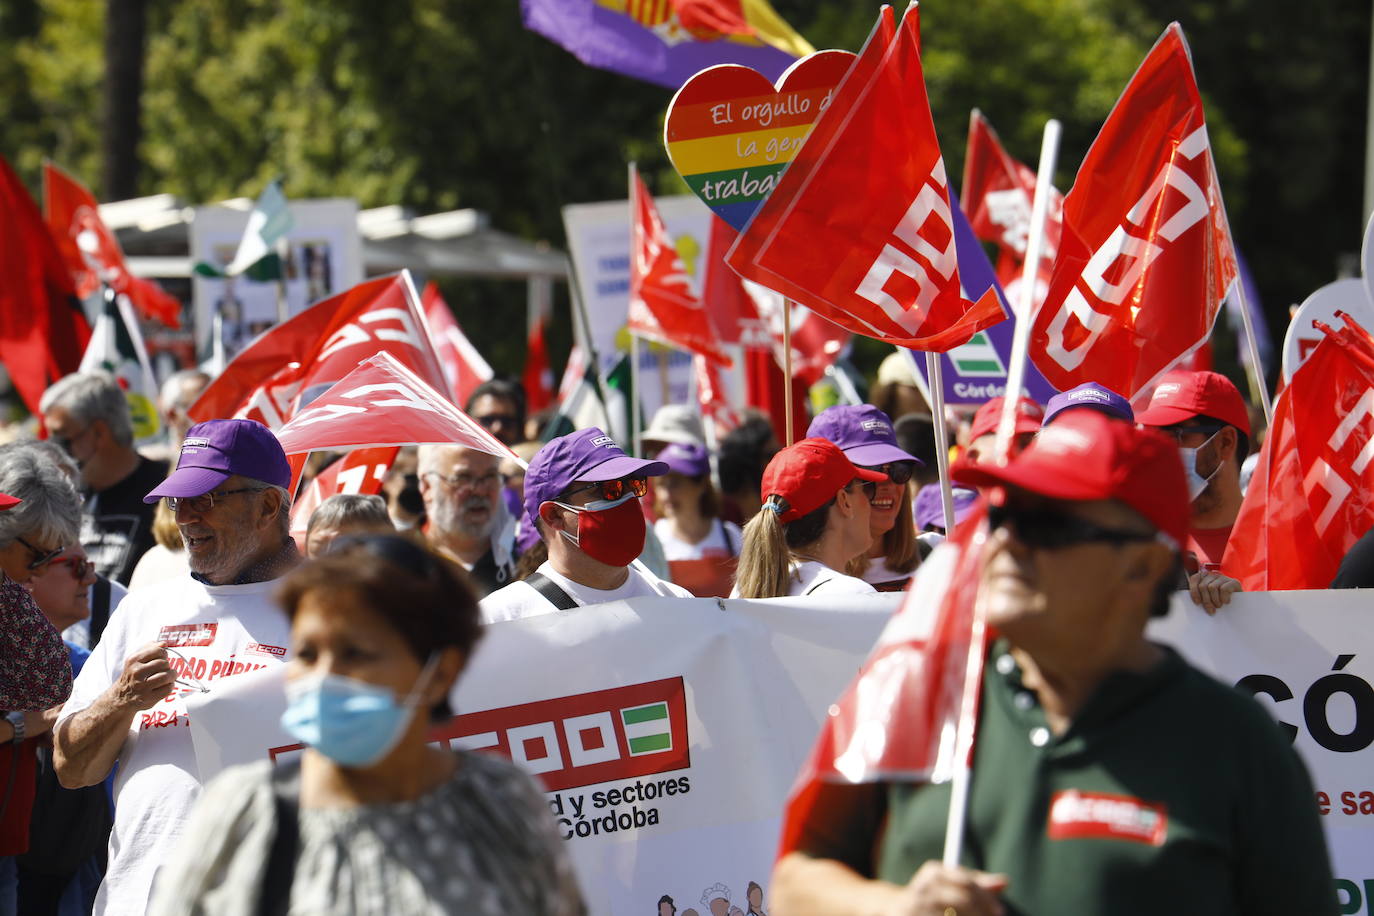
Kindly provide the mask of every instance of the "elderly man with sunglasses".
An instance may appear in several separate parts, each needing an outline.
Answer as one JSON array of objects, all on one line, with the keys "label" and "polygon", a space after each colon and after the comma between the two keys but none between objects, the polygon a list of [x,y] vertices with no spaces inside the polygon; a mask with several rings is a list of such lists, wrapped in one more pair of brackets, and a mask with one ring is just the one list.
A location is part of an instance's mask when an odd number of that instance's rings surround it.
[{"label": "elderly man with sunglasses", "polygon": [[478,450],[450,444],[423,444],[418,449],[419,486],[426,513],[424,534],[432,547],[463,567],[480,599],[511,581],[515,563],[515,523],[502,500],[502,483],[499,457]]},{"label": "elderly man with sunglasses", "polygon": [[527,578],[496,591],[480,602],[484,621],[489,623],[641,596],[693,597],[686,589],[660,579],[641,566],[631,566],[644,548],[647,527],[640,500],[648,491],[647,477],[665,474],[669,467],[663,462],[636,459],[625,454],[610,436],[594,426],[550,441],[532,458],[525,476],[524,505],[527,524],[534,524],[548,549],[548,560]]},{"label": "elderly man with sunglasses", "polygon": [[95,913],[144,913],[159,863],[165,861],[202,786],[189,728],[187,698],[191,693],[212,692],[223,678],[284,662],[289,634],[288,622],[273,600],[277,579],[299,561],[288,532],[290,469],[279,442],[265,426],[249,420],[214,420],[191,427],[182,444],[176,470],[144,498],[150,503],[164,497],[175,516],[188,556],[190,574],[133,591],[126,597],[77,679],[54,731],[54,765],[63,784],[73,788],[103,781],[118,760],[115,819],[108,870],[96,901]]},{"label": "elderly man with sunglasses", "polygon": [[1076,411],[1047,428],[1009,465],[962,465],[953,476],[988,492],[988,528],[976,563],[977,603],[997,636],[984,665],[960,867],[941,865],[951,784],[895,780],[858,785],[822,783],[810,815],[788,826],[796,845],[778,863],[772,888],[775,913],[846,914],[1075,916],[1183,913],[1330,916],[1339,909],[1311,780],[1285,734],[1258,702],[1192,668],[1176,652],[1145,637],[1149,618],[1167,612],[1189,516],[1186,486],[1174,444],[1158,434],[1092,411]]}]

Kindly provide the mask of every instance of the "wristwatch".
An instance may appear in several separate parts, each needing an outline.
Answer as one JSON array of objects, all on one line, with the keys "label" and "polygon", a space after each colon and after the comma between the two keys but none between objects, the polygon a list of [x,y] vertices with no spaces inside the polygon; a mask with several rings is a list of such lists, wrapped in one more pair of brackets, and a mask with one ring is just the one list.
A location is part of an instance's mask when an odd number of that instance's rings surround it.
[{"label": "wristwatch", "polygon": [[14,734],[13,733],[12,743],[17,745],[23,741],[26,733],[24,716],[23,712],[17,711],[5,712],[5,718],[12,726]]}]

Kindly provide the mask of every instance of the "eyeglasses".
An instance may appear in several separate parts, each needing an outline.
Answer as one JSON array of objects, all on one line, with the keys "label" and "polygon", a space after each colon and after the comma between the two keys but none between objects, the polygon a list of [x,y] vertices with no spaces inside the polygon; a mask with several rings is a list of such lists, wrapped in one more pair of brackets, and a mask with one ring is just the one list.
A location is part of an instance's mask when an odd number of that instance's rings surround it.
[{"label": "eyeglasses", "polygon": [[68,436],[61,436],[50,433],[50,439],[60,448],[70,456],[72,453],[72,447],[75,442],[83,436],[92,428],[89,424],[78,432]]},{"label": "eyeglasses", "polygon": [[449,487],[456,490],[481,488],[485,489],[496,485],[501,480],[501,476],[496,470],[480,475],[473,475],[461,472],[446,476],[433,471],[427,472],[429,476],[439,479]]},{"label": "eyeglasses", "polygon": [[915,463],[911,461],[895,461],[876,466],[868,466],[867,469],[885,473],[891,482],[898,485],[906,485],[914,475]]},{"label": "eyeglasses", "polygon": [[583,492],[594,491],[599,492],[600,498],[609,501],[617,501],[624,497],[627,492],[633,492],[634,496],[641,498],[648,494],[648,478],[637,476],[605,481],[594,482],[587,486],[565,493],[561,499],[564,501]]},{"label": "eyeglasses", "polygon": [[206,514],[214,508],[217,499],[243,493],[253,493],[265,491],[266,487],[246,487],[235,489],[209,492],[199,496],[187,498],[167,497],[167,505],[171,512],[176,513],[183,504],[190,510],[197,514]]},{"label": "eyeglasses", "polygon": [[85,557],[69,556],[52,560],[49,568],[64,565],[72,566],[72,575],[78,581],[82,580],[94,569],[94,564]]},{"label": "eyeglasses", "polygon": [[859,484],[860,488],[870,502],[876,497],[878,483],[874,481],[863,481],[856,479],[846,486],[847,491],[855,484]]},{"label": "eyeglasses", "polygon": [[206,686],[196,677],[190,673],[194,666],[194,662],[183,654],[172,647],[166,647],[165,652],[183,661],[182,670],[182,676],[175,679],[173,683],[201,693],[209,693],[210,689]]},{"label": "eyeglasses", "polygon": [[15,537],[18,542],[34,555],[35,559],[26,566],[29,571],[36,571],[54,561],[66,548],[61,545],[49,551],[44,551],[36,547],[21,537]]},{"label": "eyeglasses", "polygon": [[1195,425],[1180,425],[1157,427],[1158,431],[1180,442],[1188,434],[1201,434],[1209,438],[1224,428],[1225,424],[1199,424]]},{"label": "eyeglasses", "polygon": [[488,428],[498,425],[504,425],[513,427],[519,425],[519,419],[516,415],[510,414],[486,414],[478,416],[471,417],[481,425]]},{"label": "eyeglasses", "polygon": [[1018,539],[1027,546],[1038,549],[1057,550],[1088,543],[1102,543],[1119,546],[1124,544],[1150,542],[1156,539],[1156,534],[1107,528],[1078,517],[1049,509],[1021,509],[1004,506],[988,506],[988,519],[990,531],[1010,525]]}]

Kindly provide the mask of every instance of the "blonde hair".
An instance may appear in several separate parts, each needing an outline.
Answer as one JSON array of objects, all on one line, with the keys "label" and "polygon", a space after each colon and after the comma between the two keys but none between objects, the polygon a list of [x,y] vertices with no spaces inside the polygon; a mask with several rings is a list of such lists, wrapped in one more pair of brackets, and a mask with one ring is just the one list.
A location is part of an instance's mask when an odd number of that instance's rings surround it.
[{"label": "blonde hair", "polygon": [[159,499],[155,508],[151,531],[156,543],[171,551],[175,552],[183,550],[184,546],[176,520],[175,514],[170,510],[165,499]]},{"label": "blonde hair", "polygon": [[834,497],[818,508],[787,523],[781,523],[780,513],[787,510],[787,502],[780,497],[772,496],[745,526],[735,577],[735,584],[741,598],[765,598],[787,596],[794,576],[791,564],[794,551],[816,542],[824,532],[835,501]]},{"label": "blonde hair", "polygon": [[[894,572],[906,574],[914,571],[920,562],[919,543],[916,538],[915,523],[912,511],[910,486],[903,485],[894,526],[882,535],[883,554],[888,568]],[[846,574],[859,578],[863,577],[870,565],[870,558],[865,552],[850,560],[846,567]]]}]

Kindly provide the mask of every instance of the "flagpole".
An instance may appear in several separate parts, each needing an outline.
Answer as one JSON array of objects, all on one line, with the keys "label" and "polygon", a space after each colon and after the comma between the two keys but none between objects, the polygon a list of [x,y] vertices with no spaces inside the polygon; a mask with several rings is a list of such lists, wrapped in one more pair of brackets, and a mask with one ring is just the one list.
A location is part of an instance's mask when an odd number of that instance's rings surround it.
[{"label": "flagpole", "polygon": [[1016,322],[1002,412],[997,430],[994,451],[999,463],[1005,463],[1010,457],[1018,402],[1023,388],[1033,307],[1039,272],[1046,220],[1061,132],[1061,123],[1051,118],[1046,124],[1043,136],[1018,303],[1013,304]]},{"label": "flagpole", "polygon": [[947,867],[956,867],[959,863],[967,817],[968,796],[972,773],[972,756],[977,720],[978,703],[986,635],[986,618],[983,593],[980,588],[974,603],[969,648],[962,687],[959,715],[957,720],[951,792],[942,862]]},{"label": "flagpole", "polygon": [[793,366],[791,342],[792,302],[791,298],[783,297],[783,338],[784,360],[783,367],[784,385],[785,434],[786,440],[785,445],[790,447],[794,441],[793,398]]},{"label": "flagpole", "polygon": [[955,523],[951,481],[949,474],[949,453],[948,432],[945,422],[945,407],[943,395],[943,379],[939,353],[928,350],[925,354],[930,393],[937,467],[940,485],[942,509],[946,536],[952,534]]},{"label": "flagpole", "polygon": [[1252,386],[1257,392],[1263,408],[1266,424],[1272,420],[1272,409],[1270,397],[1265,380],[1256,337],[1246,296],[1244,279],[1238,270],[1235,283],[1249,355],[1249,367]]},{"label": "flagpole", "polygon": [[636,457],[640,457],[641,448],[640,437],[641,370],[640,363],[640,335],[630,332],[632,372],[631,370],[631,396],[629,405],[631,416],[631,454]]}]

